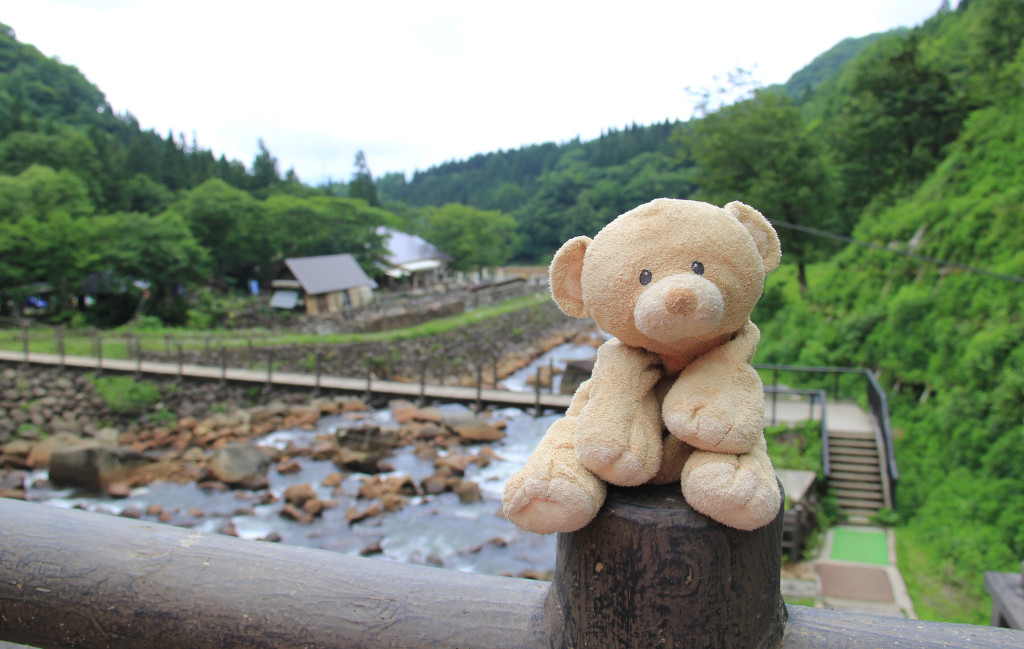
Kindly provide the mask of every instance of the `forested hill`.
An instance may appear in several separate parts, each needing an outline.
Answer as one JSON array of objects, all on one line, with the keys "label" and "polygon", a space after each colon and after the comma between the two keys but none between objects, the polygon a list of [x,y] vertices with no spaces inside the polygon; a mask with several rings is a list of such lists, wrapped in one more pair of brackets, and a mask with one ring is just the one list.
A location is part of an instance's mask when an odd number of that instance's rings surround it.
[{"label": "forested hill", "polygon": [[[262,144],[250,167],[189,143],[183,134],[162,136],[142,129],[131,114],[115,114],[100,91],[74,67],[46,57],[31,45],[18,42],[13,28],[0,23],[0,317],[15,312],[28,296],[42,290],[53,291],[45,317],[55,323],[84,317],[71,309],[71,298],[88,277],[107,286],[95,297],[100,302],[83,315],[91,324],[110,327],[145,312],[171,324],[185,324],[189,317],[187,293],[204,285],[245,286],[251,278],[266,283],[280,270],[286,257],[350,252],[371,273],[384,252],[376,226],[397,223],[397,217],[377,206],[368,169],[357,167],[348,186],[313,188],[301,184],[291,171],[281,175],[277,161]],[[140,301],[146,288],[152,299]]]},{"label": "forested hill", "polygon": [[[985,570],[1019,571],[1024,551],[1024,203],[1024,3],[1020,0],[970,0],[905,34],[879,40],[833,78],[821,84],[801,108],[802,132],[817,149],[828,191],[788,214],[777,196],[797,199],[817,185],[798,182],[800,165],[792,165],[791,183],[775,183],[768,167],[754,170],[754,181],[720,178],[710,169],[701,172],[723,192],[726,185],[736,188],[773,218],[849,233],[855,243],[841,244],[814,235],[794,251],[806,261],[806,289],[801,293],[796,266],[786,263],[770,281],[755,319],[763,331],[757,361],[812,365],[859,366],[874,369],[889,395],[901,474],[897,497],[898,541],[901,566],[918,614],[925,618],[987,624],[991,606],[982,584]],[[771,107],[765,96],[706,119],[691,150],[709,164],[722,162],[704,146],[711,137],[733,132]],[[827,205],[837,222],[826,226],[815,205]]]}]

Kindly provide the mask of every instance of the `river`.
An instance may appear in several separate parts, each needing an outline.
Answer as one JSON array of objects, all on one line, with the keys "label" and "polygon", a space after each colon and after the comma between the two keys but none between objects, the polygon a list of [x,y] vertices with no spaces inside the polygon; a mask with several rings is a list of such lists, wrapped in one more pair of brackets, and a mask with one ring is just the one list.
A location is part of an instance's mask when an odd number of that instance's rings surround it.
[{"label": "river", "polygon": [[[193,484],[157,482],[132,490],[127,498],[115,499],[47,485],[45,471],[38,471],[30,477],[27,499],[59,507],[73,507],[97,512],[138,515],[147,520],[156,520],[158,508],[168,522],[210,533],[229,531],[244,539],[278,538],[280,542],[394,561],[421,564],[492,575],[541,575],[554,569],[555,537],[523,532],[501,517],[501,497],[505,482],[524,462],[546,430],[560,415],[547,415],[537,418],[516,408],[489,412],[490,419],[506,421],[506,438],[489,445],[498,457],[483,467],[470,465],[464,476],[480,485],[481,500],[463,504],[455,493],[411,497],[402,509],[350,524],[345,515],[351,508],[365,509],[369,503],[356,497],[366,474],[350,473],[338,488],[321,486],[325,477],[339,470],[331,461],[297,457],[301,471],[282,475],[272,467],[267,475],[275,502],[267,502],[266,492],[202,489]],[[334,503],[311,523],[303,524],[280,517],[283,493],[289,486],[306,483],[312,485],[320,499]],[[256,442],[279,448],[310,445],[317,435],[332,434],[366,413],[321,417],[316,430],[279,430]],[[593,346],[568,344],[555,348],[504,381],[509,389],[532,390],[525,380],[536,373],[536,367],[554,362],[557,369],[565,366],[563,361],[593,358],[595,351]],[[394,469],[380,476],[410,476],[416,483],[435,472],[434,461],[416,457],[412,447],[402,447],[386,460]],[[373,411],[372,420],[383,425],[393,423],[390,410]],[[483,445],[457,447],[450,452],[474,456]],[[436,407],[448,413],[467,410],[463,405],[445,404]]]}]

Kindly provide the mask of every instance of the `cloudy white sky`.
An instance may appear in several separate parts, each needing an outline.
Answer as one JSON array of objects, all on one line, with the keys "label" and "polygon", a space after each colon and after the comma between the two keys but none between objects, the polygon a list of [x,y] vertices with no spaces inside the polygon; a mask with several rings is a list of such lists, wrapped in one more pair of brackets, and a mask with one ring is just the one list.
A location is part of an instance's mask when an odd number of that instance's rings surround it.
[{"label": "cloudy white sky", "polygon": [[250,164],[262,137],[284,171],[293,166],[304,182],[317,184],[328,178],[348,180],[356,150],[363,149],[374,174],[414,171],[478,153],[544,142],[595,138],[607,129],[692,116],[692,102],[686,87],[708,87],[734,67],[752,68],[762,84],[781,82],[843,38],[918,24],[937,11],[941,0],[730,0],[547,1],[488,2],[484,0],[290,0],[0,0],[0,20],[13,28],[19,40],[76,67],[103,91],[116,112],[133,112],[143,127],[195,136],[200,146]]}]

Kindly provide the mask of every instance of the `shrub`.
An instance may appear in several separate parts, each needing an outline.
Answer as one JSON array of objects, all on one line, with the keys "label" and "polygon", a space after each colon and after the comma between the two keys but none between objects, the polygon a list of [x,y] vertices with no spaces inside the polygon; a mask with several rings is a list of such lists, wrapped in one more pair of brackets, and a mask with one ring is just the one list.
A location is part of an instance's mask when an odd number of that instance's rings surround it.
[{"label": "shrub", "polygon": [[138,415],[158,403],[162,396],[160,389],[153,384],[145,381],[137,381],[133,378],[128,376],[94,377],[92,381],[97,391],[111,411],[121,415]]}]

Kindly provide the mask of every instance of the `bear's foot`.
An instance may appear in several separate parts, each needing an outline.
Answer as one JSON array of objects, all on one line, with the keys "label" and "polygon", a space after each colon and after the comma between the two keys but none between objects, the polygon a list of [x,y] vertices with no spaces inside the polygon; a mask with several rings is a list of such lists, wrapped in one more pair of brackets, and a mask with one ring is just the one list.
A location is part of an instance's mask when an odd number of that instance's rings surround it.
[{"label": "bear's foot", "polygon": [[631,452],[620,448],[603,448],[595,446],[587,446],[576,450],[577,458],[584,466],[604,480],[613,484],[621,486],[636,486],[649,481],[654,474],[651,469],[652,463],[650,459],[643,461]]},{"label": "bear's foot", "polygon": [[759,528],[775,519],[782,501],[775,475],[762,441],[760,445],[747,454],[736,455],[697,451],[687,460],[681,475],[682,492],[688,503],[696,510],[727,526],[747,531]]},{"label": "bear's foot", "polygon": [[595,516],[603,503],[606,492],[605,485],[591,476],[591,480],[571,480],[559,477],[548,479],[516,475],[506,485],[503,501],[503,513],[507,519],[522,529],[539,534],[576,531],[589,523]]}]

